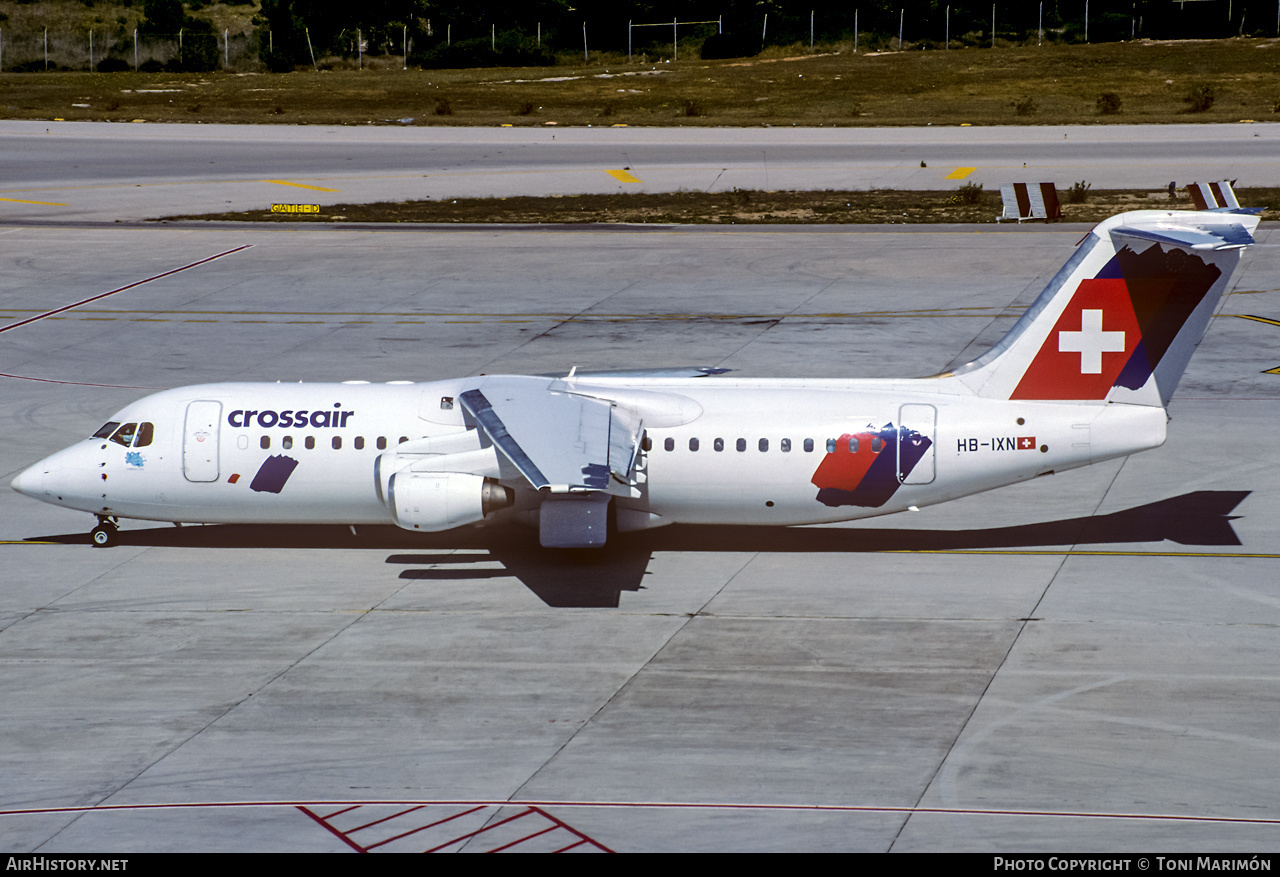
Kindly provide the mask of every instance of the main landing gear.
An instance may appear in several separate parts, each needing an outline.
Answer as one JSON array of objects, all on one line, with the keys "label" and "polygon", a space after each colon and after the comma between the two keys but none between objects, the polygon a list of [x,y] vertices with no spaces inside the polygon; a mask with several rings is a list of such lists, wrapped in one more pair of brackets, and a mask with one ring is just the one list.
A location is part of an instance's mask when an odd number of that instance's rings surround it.
[{"label": "main landing gear", "polygon": [[116,544],[118,540],[118,522],[115,517],[98,515],[98,525],[92,530],[91,535],[93,546],[102,548],[110,547]]}]

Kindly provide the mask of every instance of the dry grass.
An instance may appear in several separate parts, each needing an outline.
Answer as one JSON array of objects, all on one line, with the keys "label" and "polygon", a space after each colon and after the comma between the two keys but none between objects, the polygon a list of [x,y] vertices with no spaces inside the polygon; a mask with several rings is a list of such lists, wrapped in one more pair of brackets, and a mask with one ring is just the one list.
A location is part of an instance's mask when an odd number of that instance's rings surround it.
[{"label": "dry grass", "polygon": [[[803,126],[859,126],[1212,122],[1275,119],[1280,100],[1280,40],[1239,40],[967,49],[871,54],[800,54],[735,61],[661,63],[595,54],[590,64],[550,68],[431,71],[401,69],[388,61],[383,69],[228,75],[44,73],[0,74],[0,116],[12,118],[335,124],[494,125]],[[1208,110],[1190,113],[1186,95],[1200,88],[1210,88],[1216,99]],[[1099,112],[1099,97],[1115,95],[1120,112]],[[449,114],[435,112],[441,101],[448,101]],[[169,88],[178,93],[137,91]]]},{"label": "dry grass", "polygon": [[[968,204],[956,192],[877,190],[867,191],[772,192],[740,191],[713,193],[684,192],[661,194],[635,194],[461,199],[365,204],[346,204],[324,207],[319,214],[273,214],[268,210],[169,218],[233,221],[427,223],[573,223],[698,224],[994,223],[1001,209],[998,193],[984,191],[976,203]],[[1086,203],[1063,204],[1064,222],[1096,222],[1125,210],[1193,207],[1184,192],[1171,202],[1165,191],[1121,190],[1090,190]],[[1241,204],[1280,207],[1280,189],[1241,189],[1237,191]],[[1263,217],[1274,217],[1275,209]]]}]

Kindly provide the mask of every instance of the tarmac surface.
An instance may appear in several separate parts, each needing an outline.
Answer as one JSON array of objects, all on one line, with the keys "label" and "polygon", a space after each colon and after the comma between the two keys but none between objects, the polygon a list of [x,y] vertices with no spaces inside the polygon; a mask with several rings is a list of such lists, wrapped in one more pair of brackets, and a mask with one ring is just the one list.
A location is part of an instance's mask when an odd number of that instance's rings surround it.
[{"label": "tarmac surface", "polygon": [[[126,853],[153,850],[679,850],[1274,851],[1280,848],[1280,531],[1280,449],[1276,444],[1280,352],[1280,248],[1265,225],[1174,399],[1168,444],[1150,452],[904,515],[850,525],[804,528],[671,527],[615,540],[594,559],[543,551],[530,531],[490,527],[422,537],[389,527],[176,527],[126,522],[119,548],[90,548],[91,517],[0,491],[0,845],[8,851]],[[149,389],[220,380],[427,380],[464,374],[692,364],[732,367],[741,375],[880,376],[934,373],[996,340],[1068,256],[1084,230],[1068,226],[574,229],[81,226],[0,225],[0,480],[82,437]],[[26,318],[117,288],[104,299],[8,330]]]},{"label": "tarmac surface", "polygon": [[105,222],[266,208],[274,203],[334,204],[463,197],[631,192],[763,190],[827,190],[884,188],[943,190],[974,182],[991,189],[1013,182],[1054,182],[1062,190],[1084,180],[1096,188],[1165,189],[1172,180],[1179,186],[1232,178],[1241,186],[1270,186],[1280,179],[1280,123],[1005,127],[661,129],[655,128],[468,128],[361,126],[305,127],[0,121],[0,215],[18,221],[90,218]]}]

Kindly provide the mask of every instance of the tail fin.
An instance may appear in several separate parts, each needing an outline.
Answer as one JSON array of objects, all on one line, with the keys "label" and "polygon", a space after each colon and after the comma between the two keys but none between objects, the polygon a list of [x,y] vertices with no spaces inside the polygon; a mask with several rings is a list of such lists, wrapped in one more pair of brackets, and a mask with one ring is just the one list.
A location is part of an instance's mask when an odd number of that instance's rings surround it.
[{"label": "tail fin", "polygon": [[953,371],[953,375],[980,396],[1002,399],[1108,401],[1155,406],[1166,406],[1238,265],[1243,248],[1251,244],[1259,218],[1246,210],[1193,212],[1141,211],[1114,216],[1095,227],[1038,298],[998,344],[976,360]]}]

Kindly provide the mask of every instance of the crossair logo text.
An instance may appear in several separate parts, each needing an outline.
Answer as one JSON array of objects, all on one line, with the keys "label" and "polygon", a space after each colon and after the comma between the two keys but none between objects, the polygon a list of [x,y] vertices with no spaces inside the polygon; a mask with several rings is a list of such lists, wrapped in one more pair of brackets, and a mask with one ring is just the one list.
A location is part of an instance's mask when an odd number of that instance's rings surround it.
[{"label": "crossair logo text", "polygon": [[[346,426],[348,419],[355,414],[354,410],[341,411],[315,410],[287,410],[283,411],[243,409],[238,409],[230,412],[227,419],[229,425],[236,428],[249,428],[253,426],[256,418],[256,425],[262,428],[280,427],[285,428],[342,428]],[[340,403],[334,403],[334,409],[340,409]]]}]

